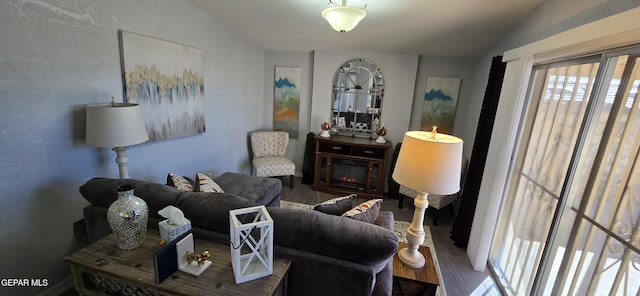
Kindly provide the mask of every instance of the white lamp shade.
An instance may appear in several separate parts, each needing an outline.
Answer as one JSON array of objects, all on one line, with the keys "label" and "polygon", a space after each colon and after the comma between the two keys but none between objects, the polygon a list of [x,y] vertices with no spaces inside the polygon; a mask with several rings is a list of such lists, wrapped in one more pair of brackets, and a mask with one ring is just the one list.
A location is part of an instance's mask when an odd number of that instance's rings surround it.
[{"label": "white lamp shade", "polygon": [[124,147],[145,142],[149,140],[145,122],[138,104],[124,103],[119,103],[114,106],[111,104],[91,104],[87,105],[86,118],[86,143],[93,146],[100,147]]},{"label": "white lamp shade", "polygon": [[366,12],[362,9],[353,7],[345,6],[328,7],[322,11],[322,15],[328,22],[334,30],[341,32],[347,32],[353,30],[361,20],[365,18]]},{"label": "white lamp shade", "polygon": [[456,137],[444,134],[436,134],[434,139],[431,132],[419,131],[410,131],[405,134],[392,177],[398,183],[415,190],[428,193],[443,195],[454,194],[460,190],[461,165],[463,146],[463,141]]}]

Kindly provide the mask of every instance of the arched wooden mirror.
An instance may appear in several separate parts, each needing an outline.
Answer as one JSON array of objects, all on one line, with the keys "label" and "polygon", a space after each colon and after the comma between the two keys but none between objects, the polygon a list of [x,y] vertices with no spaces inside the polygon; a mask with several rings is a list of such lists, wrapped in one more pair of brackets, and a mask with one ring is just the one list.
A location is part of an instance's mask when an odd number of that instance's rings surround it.
[{"label": "arched wooden mirror", "polygon": [[332,123],[337,133],[341,135],[361,137],[365,138],[372,137],[376,137],[375,132],[380,125],[380,119],[382,112],[382,104],[384,92],[384,81],[382,72],[374,62],[359,58],[347,62],[341,65],[337,71],[334,78],[332,113]]}]

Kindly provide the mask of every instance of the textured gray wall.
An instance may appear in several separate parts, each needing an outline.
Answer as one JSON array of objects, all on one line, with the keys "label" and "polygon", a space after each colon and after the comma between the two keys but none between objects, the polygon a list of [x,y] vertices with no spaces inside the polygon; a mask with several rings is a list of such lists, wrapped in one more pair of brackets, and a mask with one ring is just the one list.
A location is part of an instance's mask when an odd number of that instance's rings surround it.
[{"label": "textured gray wall", "polygon": [[[471,142],[471,147],[475,135],[463,134],[464,128],[469,122],[468,118],[465,114],[474,114],[477,110],[467,110],[468,102],[474,95],[471,91],[474,82],[473,78],[473,74],[475,59],[471,58],[442,58],[426,56],[421,56],[419,64],[411,118],[411,130],[416,130],[420,128],[421,118],[424,101],[424,96],[426,89],[426,84],[428,77],[443,77],[460,78],[461,82],[456,111],[456,116],[453,128],[452,134],[464,140],[466,149],[467,142]],[[463,155],[470,158],[471,150],[465,150]]]},{"label": "textured gray wall", "polygon": [[63,258],[77,248],[72,232],[72,223],[81,218],[82,208],[87,204],[78,192],[78,187],[93,176],[118,177],[114,151],[84,145],[84,104],[109,101],[111,96],[122,99],[122,86],[118,34],[120,29],[201,48],[204,54],[207,132],[201,135],[134,146],[128,152],[131,178],[163,182],[168,171],[194,176],[196,172],[210,172],[216,175],[226,171],[248,172],[247,132],[263,127],[264,52],[236,36],[223,25],[184,1],[164,0],[108,1],[44,1],[34,0],[14,1],[2,0],[0,4],[0,133],[2,140],[0,147],[0,228],[0,279],[15,278],[39,278],[48,280],[48,287],[15,288],[0,286],[0,295],[25,295],[38,294],[52,288],[70,275],[70,270]]},{"label": "textured gray wall", "polygon": [[[301,73],[299,121],[299,131],[297,139],[290,139],[286,155],[296,163],[296,172],[301,173],[303,159],[306,140],[306,135],[310,130],[309,124],[311,111],[311,101],[313,52],[297,52],[265,51],[265,61],[264,80],[265,86],[263,95],[265,110],[263,110],[263,115],[265,120],[262,124],[266,127],[271,127],[273,120],[274,83],[275,77],[275,67],[279,66],[288,67],[297,67],[301,68]],[[312,125],[311,131],[318,133]]]},{"label": "textured gray wall", "polygon": [[321,132],[320,123],[331,115],[332,93],[333,80],[336,72],[340,65],[354,58],[364,58],[374,62],[382,71],[384,78],[385,90],[382,105],[381,123],[385,123],[388,133],[386,139],[392,141],[393,145],[401,141],[409,126],[409,118],[413,97],[419,56],[415,54],[398,54],[368,51],[314,51],[313,82],[310,125],[310,130],[317,133]]}]

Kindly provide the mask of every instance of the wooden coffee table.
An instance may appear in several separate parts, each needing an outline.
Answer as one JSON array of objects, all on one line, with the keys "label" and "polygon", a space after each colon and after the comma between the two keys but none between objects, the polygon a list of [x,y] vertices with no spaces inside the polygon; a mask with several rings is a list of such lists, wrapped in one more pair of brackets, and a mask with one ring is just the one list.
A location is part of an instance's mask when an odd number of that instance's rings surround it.
[{"label": "wooden coffee table", "polygon": [[[421,245],[418,250],[424,255],[426,262],[424,267],[415,269],[404,265],[396,253],[393,259],[393,272],[394,284],[393,295],[404,295],[406,291],[410,295],[435,295],[437,287],[439,286],[438,274],[429,248]],[[407,243],[399,242],[398,245],[398,250],[407,247]]]},{"label": "wooden coffee table", "polygon": [[149,295],[286,295],[287,282],[287,274],[291,265],[289,260],[274,257],[273,268],[273,275],[240,284],[235,283],[231,262],[230,246],[195,238],[195,252],[201,252],[206,249],[212,254],[212,264],[205,272],[198,277],[179,271],[175,273],[160,284],[155,283],[153,252],[160,248],[159,243],[160,238],[157,229],[149,229],[144,245],[131,251],[125,251],[118,248],[112,234],[88,246],[65,258],[71,265],[75,286],[81,295],[104,295],[108,287],[122,290],[118,294],[130,293],[134,295],[138,294]]}]

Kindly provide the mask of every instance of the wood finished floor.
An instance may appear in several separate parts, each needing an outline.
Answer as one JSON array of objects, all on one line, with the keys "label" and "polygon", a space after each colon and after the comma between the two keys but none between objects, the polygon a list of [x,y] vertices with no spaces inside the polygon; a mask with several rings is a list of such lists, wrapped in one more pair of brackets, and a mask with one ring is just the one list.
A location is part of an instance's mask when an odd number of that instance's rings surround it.
[{"label": "wood finished floor", "polygon": [[[465,250],[454,246],[452,241],[449,237],[454,218],[451,210],[446,209],[440,215],[437,227],[432,225],[434,212],[427,210],[424,225],[429,226],[431,231],[446,291],[448,296],[462,296],[501,295],[489,271],[481,272],[473,270]],[[311,190],[311,185],[301,184],[301,178],[295,178],[293,190],[289,188],[288,178],[284,182],[280,199],[284,200],[308,204],[320,203],[336,196],[331,194]],[[398,208],[398,200],[387,198],[383,201],[382,210],[392,211],[396,220],[403,221],[411,221],[414,209],[412,199],[406,199],[402,210]]]}]

